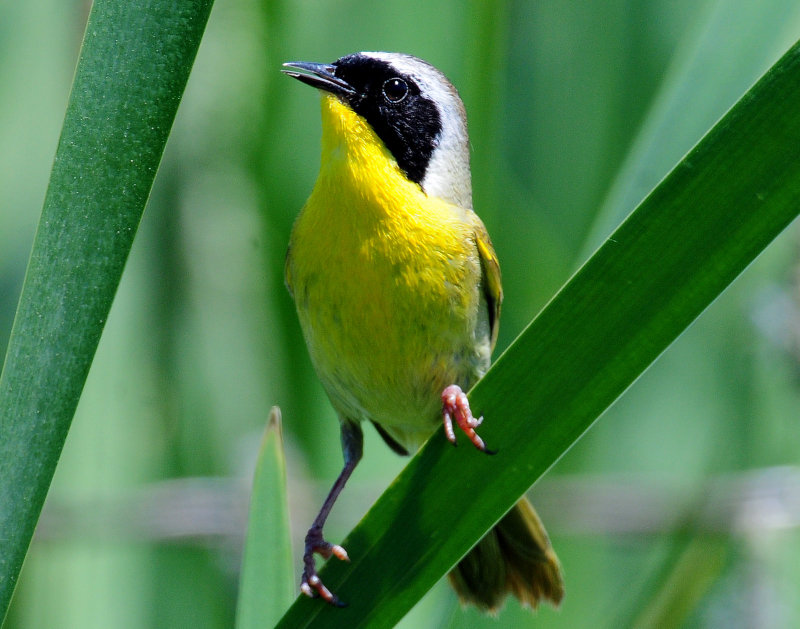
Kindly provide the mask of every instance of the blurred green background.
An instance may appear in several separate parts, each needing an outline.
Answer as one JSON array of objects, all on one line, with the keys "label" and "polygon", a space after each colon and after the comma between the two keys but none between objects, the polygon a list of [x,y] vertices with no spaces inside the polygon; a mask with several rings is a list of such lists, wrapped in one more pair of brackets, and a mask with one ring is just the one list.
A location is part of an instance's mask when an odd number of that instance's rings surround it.
[{"label": "blurred green background", "polygon": [[[217,0],[144,219],[93,366],[5,626],[10,627],[228,627],[232,626],[250,479],[263,424],[273,403],[283,408],[297,567],[302,537],[341,465],[337,423],[310,366],[282,277],[285,248],[293,219],[311,189],[318,164],[319,120],[317,96],[279,73],[283,60],[329,61],[356,50],[404,50],[440,67],[461,91],[470,117],[476,207],[491,233],[503,266],[506,296],[498,350],[502,350],[617,223],[772,62],[800,36],[800,8],[793,2],[615,0],[606,3],[518,2],[271,2]],[[794,224],[531,491],[564,565],[568,593],[561,609],[529,613],[510,602],[495,620],[461,608],[445,583],[438,584],[402,623],[407,627],[800,627],[800,249]],[[0,4],[0,346],[4,351],[47,182],[89,4],[83,0],[39,0]],[[328,538],[341,539],[404,464],[368,429],[365,457],[329,520]]]}]

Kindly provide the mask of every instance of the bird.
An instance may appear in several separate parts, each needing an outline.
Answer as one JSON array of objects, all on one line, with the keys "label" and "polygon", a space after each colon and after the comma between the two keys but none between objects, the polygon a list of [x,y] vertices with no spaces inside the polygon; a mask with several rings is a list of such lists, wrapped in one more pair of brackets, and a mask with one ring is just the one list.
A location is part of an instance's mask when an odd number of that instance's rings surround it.
[{"label": "bird", "polygon": [[[285,283],[293,299],[312,364],[339,418],[344,465],[305,538],[301,592],[339,607],[346,604],[322,582],[316,568],[316,556],[349,560],[346,549],[323,538],[324,521],[363,454],[363,424],[369,421],[392,450],[404,456],[414,452],[443,425],[446,439],[456,444],[456,428],[479,450],[492,454],[476,431],[484,418],[472,416],[466,392],[488,370],[496,341],[503,294],[499,261],[485,226],[473,209],[469,141],[465,108],[454,85],[436,67],[412,55],[385,52],[358,52],[329,63],[285,62],[283,73],[320,91],[322,133],[320,169],[314,188],[293,224],[285,264]],[[565,592],[561,568],[541,521],[525,496],[450,572],[449,579],[461,601],[493,613],[510,594],[534,609],[542,599],[558,606]]]}]

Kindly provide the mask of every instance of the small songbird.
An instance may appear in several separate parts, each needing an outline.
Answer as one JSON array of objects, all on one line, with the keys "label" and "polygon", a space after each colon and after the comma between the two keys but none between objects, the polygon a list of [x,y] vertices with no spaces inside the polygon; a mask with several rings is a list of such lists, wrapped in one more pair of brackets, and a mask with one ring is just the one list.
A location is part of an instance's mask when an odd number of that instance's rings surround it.
[{"label": "small songbird", "polygon": [[[456,90],[440,71],[416,57],[399,53],[364,52],[347,55],[330,64],[295,62],[285,64],[285,73],[321,91],[322,150],[320,171],[314,189],[294,224],[286,260],[285,281],[292,295],[313,365],[339,417],[345,465],[306,536],[301,592],[338,606],[343,604],[318,578],[314,555],[347,559],[347,551],[323,538],[323,525],[335,501],[362,455],[362,423],[369,420],[393,451],[406,455],[416,450],[443,421],[446,438],[455,443],[454,422],[478,449],[491,454],[476,431],[483,418],[473,418],[465,392],[487,371],[497,334],[502,294],[500,270],[495,251],[481,219],[473,212],[466,112]],[[560,567],[541,522],[524,496],[451,572],[450,581],[463,601],[494,611],[509,593],[531,607],[544,598],[557,605],[564,594]]]}]

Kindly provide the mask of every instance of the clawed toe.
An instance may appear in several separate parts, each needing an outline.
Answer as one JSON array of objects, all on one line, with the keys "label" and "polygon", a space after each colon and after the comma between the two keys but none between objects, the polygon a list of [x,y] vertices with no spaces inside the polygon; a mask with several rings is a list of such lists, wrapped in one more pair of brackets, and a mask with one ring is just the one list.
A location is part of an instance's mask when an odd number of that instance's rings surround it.
[{"label": "clawed toe", "polygon": [[342,601],[324,585],[317,573],[314,554],[318,554],[327,560],[332,556],[344,561],[349,561],[349,557],[345,549],[341,545],[331,544],[323,539],[321,533],[312,529],[306,537],[306,546],[304,556],[304,569],[300,589],[303,594],[312,598],[321,598],[328,603],[337,607],[345,607],[346,603]]},{"label": "clawed toe", "polygon": [[453,420],[478,449],[488,454],[494,454],[497,452],[487,448],[484,442],[474,430],[483,422],[483,417],[474,418],[466,395],[458,385],[449,385],[442,393],[442,412],[445,434],[447,438],[453,445],[457,445],[453,422]]},{"label": "clawed toe", "polygon": [[304,573],[300,588],[301,592],[307,596],[314,598],[320,597],[328,603],[336,607],[346,607],[347,604],[342,601],[325,586],[315,571],[311,574],[307,574],[304,570]]}]

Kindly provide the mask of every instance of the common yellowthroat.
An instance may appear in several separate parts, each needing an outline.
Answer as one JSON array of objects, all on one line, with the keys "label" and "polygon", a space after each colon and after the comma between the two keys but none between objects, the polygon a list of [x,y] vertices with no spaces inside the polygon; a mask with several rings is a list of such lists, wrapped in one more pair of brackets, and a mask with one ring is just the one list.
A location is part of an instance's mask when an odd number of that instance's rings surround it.
[{"label": "common yellowthroat", "polygon": [[[305,539],[302,592],[339,606],[343,603],[319,580],[314,555],[347,559],[347,551],[323,538],[323,523],[363,453],[362,422],[370,421],[392,450],[405,455],[417,449],[442,421],[446,437],[455,444],[454,422],[478,449],[491,453],[475,430],[483,419],[472,417],[465,391],[485,373],[496,340],[502,296],[500,269],[494,249],[481,219],[473,212],[466,112],[456,90],[440,71],[414,56],[384,52],[363,52],[345,56],[330,64],[295,62],[284,64],[286,74],[320,90],[322,111],[322,150],[320,171],[314,189],[294,224],[286,260],[285,276],[315,369],[339,417],[345,464]],[[493,611],[509,593],[532,607],[545,598],[558,605],[564,593],[559,564],[543,527],[531,504],[524,497],[451,572],[450,580],[462,600]]]}]

